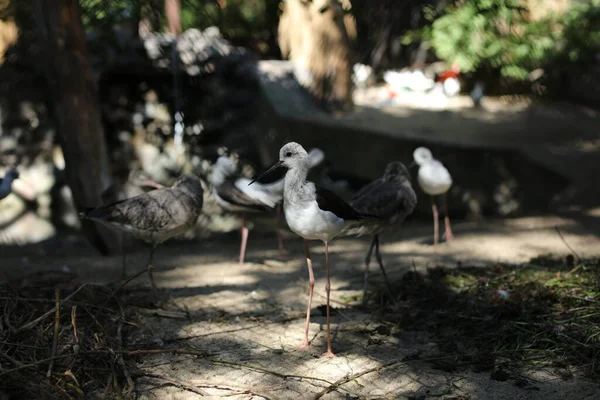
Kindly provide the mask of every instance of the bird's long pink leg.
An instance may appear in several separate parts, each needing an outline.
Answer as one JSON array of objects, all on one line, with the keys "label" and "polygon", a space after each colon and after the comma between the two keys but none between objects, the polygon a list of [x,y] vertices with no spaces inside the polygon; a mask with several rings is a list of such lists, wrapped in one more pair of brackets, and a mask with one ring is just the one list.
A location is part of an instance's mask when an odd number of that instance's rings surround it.
[{"label": "bird's long pink leg", "polygon": [[241,233],[241,244],[239,260],[239,264],[241,267],[244,263],[245,254],[248,236],[249,234],[248,228],[246,226],[245,221],[246,223],[246,218],[245,213],[242,218]]},{"label": "bird's long pink leg", "polygon": [[445,223],[445,231],[444,236],[446,240],[447,241],[451,241],[455,238],[451,229],[447,203],[447,198],[446,194],[443,195],[444,199],[444,203]]},{"label": "bird's long pink leg", "polygon": [[281,232],[280,225],[281,205],[279,202],[276,207],[276,231],[278,240],[279,258],[282,261],[285,257],[284,253],[283,236]]},{"label": "bird's long pink leg", "polygon": [[324,358],[328,358],[335,357],[335,355],[332,351],[331,342],[330,315],[330,276],[328,264],[328,243],[326,240],[325,244],[326,256],[326,261],[325,265],[327,278],[326,289],[327,306],[326,307],[327,332],[327,351],[320,356]]},{"label": "bird's long pink leg", "polygon": [[310,254],[309,246],[309,242],[305,239],[304,241],[306,257],[309,275],[309,296],[307,306],[307,310],[305,328],[305,334],[303,344],[299,346],[299,349],[306,349],[309,345],[308,338],[310,319],[310,314],[315,281],[314,280],[314,276]]},{"label": "bird's long pink leg", "polygon": [[438,243],[439,234],[439,230],[438,221],[439,216],[436,203],[435,200],[435,196],[431,196],[432,198],[432,207],[434,222],[434,247],[436,247]]}]

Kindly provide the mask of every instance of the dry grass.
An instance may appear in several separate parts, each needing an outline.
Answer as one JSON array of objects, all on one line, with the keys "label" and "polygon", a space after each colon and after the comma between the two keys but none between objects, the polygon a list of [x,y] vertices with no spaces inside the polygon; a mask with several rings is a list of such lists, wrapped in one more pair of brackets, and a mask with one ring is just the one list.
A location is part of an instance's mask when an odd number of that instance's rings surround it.
[{"label": "dry grass", "polygon": [[130,323],[129,316],[118,297],[107,287],[95,285],[76,285],[67,276],[54,273],[50,280],[48,275],[38,275],[21,282],[14,282],[0,288],[0,303],[2,307],[2,317],[0,323],[0,391],[14,398],[124,398],[132,395],[134,388],[133,379],[123,358],[127,353],[122,344]]},{"label": "dry grass", "polygon": [[[413,272],[407,273],[394,289],[400,295],[381,309],[385,325],[396,326],[385,332],[401,336],[408,330],[423,330],[437,346],[440,354],[420,360],[440,369],[450,372],[463,368],[490,371],[493,379],[505,380],[526,368],[553,367],[567,378],[579,372],[596,379],[600,373],[600,260],[588,260],[575,264],[573,258],[566,260],[542,257],[520,266],[498,265],[487,268],[430,269],[426,276]],[[214,363],[225,362],[192,348],[149,348],[127,347],[128,339],[140,323],[140,311],[171,316],[175,311],[135,308],[133,294],[100,285],[77,284],[70,275],[53,273],[36,276],[0,287],[0,394],[10,398],[119,399],[133,398],[136,394],[136,380],[142,376],[160,385],[176,386],[183,390],[205,395],[203,388],[225,388],[236,393],[251,393],[260,389],[206,381],[185,382],[147,371],[136,363],[137,358],[144,355],[165,353],[193,355]],[[397,360],[393,363],[418,361],[419,354],[408,360]],[[336,390],[338,383],[328,383],[328,390]]]},{"label": "dry grass", "polygon": [[[570,256],[565,260],[549,257],[540,257],[525,265],[513,266],[499,264],[486,269],[461,267],[451,270],[440,268],[430,269],[426,277],[414,272],[407,273],[401,282],[396,302],[388,302],[384,310],[384,319],[403,329],[425,330],[430,333],[443,355],[453,355],[454,359],[436,367],[449,371],[468,365],[476,370],[504,371],[526,367],[552,366],[562,371],[567,377],[578,371],[589,377],[598,378],[600,370],[600,260],[585,260],[574,266],[574,258]],[[509,374],[501,374],[500,380],[506,379]]]}]

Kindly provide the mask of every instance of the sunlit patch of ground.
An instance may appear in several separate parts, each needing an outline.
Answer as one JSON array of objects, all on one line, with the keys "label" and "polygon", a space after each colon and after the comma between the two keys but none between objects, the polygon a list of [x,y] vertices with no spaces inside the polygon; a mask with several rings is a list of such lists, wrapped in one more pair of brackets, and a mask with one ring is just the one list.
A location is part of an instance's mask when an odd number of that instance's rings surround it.
[{"label": "sunlit patch of ground", "polygon": [[[324,246],[312,243],[316,282],[310,328],[311,348],[307,351],[295,350],[302,340],[307,293],[307,274],[301,241],[290,236],[285,242],[290,256],[279,262],[274,237],[252,232],[245,266],[237,265],[239,243],[235,234],[200,242],[176,242],[159,247],[155,256],[156,276],[165,305],[156,307],[144,274],[118,292],[121,256],[102,258],[88,250],[46,249],[23,255],[12,253],[1,262],[0,273],[13,279],[2,287],[2,303],[0,377],[0,391],[9,392],[25,388],[39,395],[43,390],[65,398],[76,398],[85,392],[87,398],[117,398],[134,392],[143,399],[219,397],[284,399],[341,398],[541,399],[592,398],[598,387],[592,382],[598,371],[598,264],[592,256],[600,247],[597,232],[570,219],[539,217],[487,223],[456,223],[457,240],[432,248],[430,224],[409,224],[397,233],[382,236],[382,252],[395,294],[393,299],[385,291],[377,263],[373,260],[368,288],[369,304],[361,306],[363,261],[369,242],[368,238],[335,240],[331,247],[333,348],[338,357],[329,361],[318,357],[325,349]],[[129,271],[143,271],[147,253],[142,250],[128,256]],[[60,287],[60,316],[56,325],[54,287]],[[84,282],[101,282],[109,286],[91,286],[66,299]],[[49,379],[45,377],[55,356]],[[132,390],[127,377],[136,383]],[[52,357],[55,336],[58,342]]]}]

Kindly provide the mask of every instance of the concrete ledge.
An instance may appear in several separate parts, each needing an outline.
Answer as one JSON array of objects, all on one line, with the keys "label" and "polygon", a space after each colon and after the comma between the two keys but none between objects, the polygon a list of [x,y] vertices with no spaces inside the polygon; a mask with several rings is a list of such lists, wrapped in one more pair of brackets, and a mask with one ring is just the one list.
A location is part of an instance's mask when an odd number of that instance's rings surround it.
[{"label": "concrete ledge", "polygon": [[[329,161],[333,160],[332,173],[355,180],[358,185],[379,176],[389,161],[398,160],[408,163],[412,160],[412,152],[416,146],[426,145],[445,163],[453,175],[455,184],[451,192],[451,202],[454,213],[510,215],[545,211],[551,208],[553,201],[566,187],[571,179],[568,172],[553,163],[553,158],[539,157],[539,153],[552,146],[568,145],[576,138],[596,138],[598,130],[598,112],[573,105],[514,102],[510,104],[499,100],[487,99],[482,110],[455,106],[452,110],[431,110],[403,107],[378,108],[358,106],[354,112],[344,115],[330,115],[317,108],[292,76],[290,63],[283,61],[264,61],[259,64],[263,101],[263,114],[269,119],[271,130],[260,138],[262,160],[265,165],[273,162],[281,145],[291,140],[298,141],[306,147],[318,146],[324,150]],[[431,203],[420,192],[419,211],[429,212]]]}]

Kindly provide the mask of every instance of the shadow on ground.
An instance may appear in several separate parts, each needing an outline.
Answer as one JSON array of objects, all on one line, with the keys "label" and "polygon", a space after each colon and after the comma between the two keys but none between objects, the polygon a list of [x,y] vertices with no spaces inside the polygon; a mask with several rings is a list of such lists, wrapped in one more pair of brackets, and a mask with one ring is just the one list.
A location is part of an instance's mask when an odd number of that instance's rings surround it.
[{"label": "shadow on ground", "polygon": [[[72,305],[78,305],[77,318],[86,321],[85,308],[98,307],[98,298],[75,298],[61,302],[59,359],[54,366],[56,382],[64,382],[68,370],[79,382],[63,387],[60,398],[80,396],[106,398],[128,390],[126,370],[132,378],[138,398],[196,398],[200,392],[216,397],[288,399],[293,398],[400,398],[493,399],[498,398],[553,399],[594,397],[598,388],[594,382],[598,356],[598,299],[597,265],[564,258],[570,253],[564,241],[588,258],[597,251],[600,241],[594,233],[568,219],[556,217],[532,217],[511,221],[456,224],[456,241],[435,248],[421,243],[431,235],[429,224],[409,223],[398,233],[383,236],[382,252],[397,298],[387,296],[376,264],[372,266],[368,306],[361,306],[363,259],[370,239],[339,239],[331,245],[333,345],[338,357],[328,361],[317,356],[325,350],[323,246],[316,243],[311,246],[317,277],[310,329],[311,350],[297,351],[303,332],[307,286],[307,276],[301,241],[290,236],[285,242],[289,253],[286,261],[278,261],[275,236],[253,232],[250,236],[247,265],[237,266],[238,236],[234,233],[202,242],[191,241],[167,243],[156,252],[157,282],[169,300],[163,308],[155,308],[144,274],[115,296],[127,307],[122,317],[111,301],[101,329],[91,317],[80,328],[80,335],[90,339],[85,350],[107,361],[97,370],[89,370],[90,356],[77,356],[72,331]],[[121,266],[121,256],[100,258],[76,237],[23,253],[9,248],[0,268],[11,294],[3,297],[3,310],[18,297],[31,297],[21,319],[3,319],[1,351],[15,361],[2,361],[0,373],[10,377],[14,368],[27,372],[28,382],[45,381],[49,362],[29,366],[16,358],[33,346],[42,362],[52,347],[54,286],[61,285],[63,299],[83,282],[117,282]],[[24,343],[13,330],[44,313],[50,311],[37,327],[41,336],[33,343]],[[143,249],[128,255],[129,271],[142,271],[147,254]],[[14,393],[37,385],[8,387],[3,390]],[[551,252],[563,255],[558,258],[531,258]],[[562,240],[553,228],[561,225]],[[122,353],[124,366],[113,355]],[[41,289],[32,292],[32,281]],[[119,336],[114,326],[123,325]]]}]

